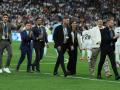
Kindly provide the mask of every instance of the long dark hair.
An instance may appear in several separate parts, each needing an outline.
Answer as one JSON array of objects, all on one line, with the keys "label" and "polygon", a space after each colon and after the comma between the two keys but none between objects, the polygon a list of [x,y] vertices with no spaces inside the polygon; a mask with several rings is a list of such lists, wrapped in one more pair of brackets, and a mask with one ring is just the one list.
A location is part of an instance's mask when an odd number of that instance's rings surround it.
[{"label": "long dark hair", "polygon": [[118,20],[117,25],[119,28],[120,26],[120,20]]},{"label": "long dark hair", "polygon": [[[76,22],[77,24],[77,20],[73,18],[71,19],[70,20],[70,29],[72,32],[72,23]],[[79,29],[77,25],[76,30],[78,30]]]}]

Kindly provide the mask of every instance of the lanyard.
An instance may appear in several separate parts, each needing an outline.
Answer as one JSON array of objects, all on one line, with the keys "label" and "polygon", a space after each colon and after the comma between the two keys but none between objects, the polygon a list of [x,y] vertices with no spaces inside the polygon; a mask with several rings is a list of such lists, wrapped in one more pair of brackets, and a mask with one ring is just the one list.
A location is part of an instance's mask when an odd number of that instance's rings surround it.
[{"label": "lanyard", "polygon": [[3,23],[3,28],[2,26],[3,30],[3,36],[6,38],[8,38],[8,28],[7,23]]}]

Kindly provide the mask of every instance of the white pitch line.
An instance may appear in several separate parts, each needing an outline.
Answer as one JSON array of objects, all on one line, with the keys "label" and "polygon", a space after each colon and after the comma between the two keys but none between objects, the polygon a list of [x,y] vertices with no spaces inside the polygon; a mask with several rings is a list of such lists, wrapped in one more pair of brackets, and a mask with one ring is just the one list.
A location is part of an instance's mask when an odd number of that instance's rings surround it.
[{"label": "white pitch line", "polygon": [[[115,83],[120,84],[119,80],[117,81],[104,80],[101,80],[88,78],[75,76],[67,76],[66,78],[79,79],[92,81],[105,82],[111,83]],[[51,73],[37,73],[40,74],[49,75],[53,76],[53,74]],[[64,77],[64,75],[59,75],[62,77]],[[18,70],[21,71],[27,71],[25,70]],[[13,70],[15,69],[10,69]],[[37,74],[36,72],[35,74]],[[33,72],[33,74],[34,74],[34,73]]]},{"label": "white pitch line", "polygon": [[102,81],[103,82],[104,81],[110,83],[120,83],[119,81],[115,81],[103,80],[93,79],[89,78],[81,77],[76,76],[76,77],[71,76],[71,78],[80,79],[86,80],[97,81]]}]

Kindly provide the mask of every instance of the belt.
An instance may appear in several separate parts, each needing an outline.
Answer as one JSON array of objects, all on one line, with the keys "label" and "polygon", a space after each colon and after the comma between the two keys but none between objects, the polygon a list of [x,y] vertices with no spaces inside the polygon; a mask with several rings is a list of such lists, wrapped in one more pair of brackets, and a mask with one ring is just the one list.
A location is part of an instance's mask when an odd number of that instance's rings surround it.
[{"label": "belt", "polygon": [[34,40],[37,42],[45,42],[42,40]]},{"label": "belt", "polygon": [[94,49],[100,49],[96,47],[97,48],[91,48]]},{"label": "belt", "polygon": [[9,41],[11,39],[1,39],[0,41]]},{"label": "belt", "polygon": [[39,42],[43,42],[43,40],[39,40]]}]

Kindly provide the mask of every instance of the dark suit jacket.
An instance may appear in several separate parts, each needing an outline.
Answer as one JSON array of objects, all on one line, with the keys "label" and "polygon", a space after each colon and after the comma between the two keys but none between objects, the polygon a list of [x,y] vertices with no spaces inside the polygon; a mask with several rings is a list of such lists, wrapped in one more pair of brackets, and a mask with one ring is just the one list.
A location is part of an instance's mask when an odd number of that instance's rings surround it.
[{"label": "dark suit jacket", "polygon": [[33,45],[35,48],[36,44],[38,44],[39,42],[40,47],[44,47],[46,42],[47,44],[48,42],[48,36],[46,30],[44,26],[40,28],[44,29],[43,30],[43,41],[41,43],[39,39],[38,41],[37,39],[41,33],[39,31],[37,26],[35,26],[35,28],[34,26],[32,30],[33,32]]},{"label": "dark suit jacket", "polygon": [[[116,43],[117,39],[112,39],[114,38],[110,36],[110,31],[108,27],[104,28],[106,29],[101,30],[101,44],[100,48],[101,46],[101,51],[109,51],[107,50],[112,51],[116,50],[115,49],[115,41]],[[113,35],[114,36],[115,36],[114,31],[112,31]]]},{"label": "dark suit jacket", "polygon": [[28,37],[30,36],[28,35],[26,30],[25,30],[20,33],[21,35],[21,42],[20,49],[26,49],[31,48],[31,42],[32,38]]},{"label": "dark suit jacket", "polygon": [[[53,39],[55,44],[54,47],[57,48],[58,46],[62,46],[64,43],[64,36],[63,27],[64,26],[60,25],[56,27],[53,34]],[[72,40],[71,31],[68,27],[67,29],[68,35],[69,38],[67,42],[68,46],[69,46],[73,45]]]}]

